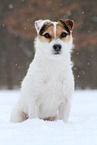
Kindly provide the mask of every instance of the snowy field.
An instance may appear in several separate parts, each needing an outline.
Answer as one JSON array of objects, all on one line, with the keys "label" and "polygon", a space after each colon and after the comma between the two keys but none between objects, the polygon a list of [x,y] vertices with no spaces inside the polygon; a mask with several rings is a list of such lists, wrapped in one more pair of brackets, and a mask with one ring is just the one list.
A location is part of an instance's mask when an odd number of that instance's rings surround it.
[{"label": "snowy field", "polygon": [[11,123],[9,122],[12,108],[13,106],[17,101],[19,97],[19,91],[0,91],[0,145],[97,145],[97,91],[75,91],[72,102],[72,106],[70,115],[69,120],[70,121],[66,124],[62,121],[61,120],[50,122],[52,121],[45,121],[38,119],[33,119],[31,120],[29,119],[24,122],[20,123]]}]

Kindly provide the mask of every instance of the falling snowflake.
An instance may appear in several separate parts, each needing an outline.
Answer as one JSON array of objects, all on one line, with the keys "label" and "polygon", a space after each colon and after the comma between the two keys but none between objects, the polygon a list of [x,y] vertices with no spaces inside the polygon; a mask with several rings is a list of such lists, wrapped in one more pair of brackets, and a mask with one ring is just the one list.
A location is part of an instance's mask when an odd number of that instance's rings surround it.
[{"label": "falling snowflake", "polygon": [[10,5],[8,6],[11,10],[13,8],[13,4],[9,4]]}]

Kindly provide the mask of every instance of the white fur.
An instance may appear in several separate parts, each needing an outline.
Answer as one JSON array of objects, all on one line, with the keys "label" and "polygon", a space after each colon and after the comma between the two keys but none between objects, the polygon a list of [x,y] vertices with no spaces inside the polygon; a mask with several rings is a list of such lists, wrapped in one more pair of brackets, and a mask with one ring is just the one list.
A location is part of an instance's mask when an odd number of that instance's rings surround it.
[{"label": "white fur", "polygon": [[54,26],[54,34],[56,40],[56,26],[57,22],[53,22]]},{"label": "white fur", "polygon": [[[36,36],[35,43],[35,47],[36,51],[34,59],[30,65],[27,74],[24,79],[22,83],[21,90],[21,96],[18,102],[14,108],[12,112],[11,118],[11,122],[20,122],[28,118],[32,119],[33,118],[40,118],[44,119],[49,117],[53,117],[57,113],[58,114],[58,118],[64,120],[62,121],[66,122],[68,121],[68,117],[70,110],[70,105],[71,99],[74,89],[74,78],[72,72],[72,64],[70,58],[70,53],[72,49],[73,46],[72,41],[72,35],[71,37],[71,41],[66,43],[61,40],[57,39],[56,41],[56,39],[49,43],[45,42],[40,42],[40,40]],[[54,55],[53,52],[53,45],[57,43],[62,45],[62,53],[59,55]],[[39,26],[40,28],[43,24],[43,23]]]}]

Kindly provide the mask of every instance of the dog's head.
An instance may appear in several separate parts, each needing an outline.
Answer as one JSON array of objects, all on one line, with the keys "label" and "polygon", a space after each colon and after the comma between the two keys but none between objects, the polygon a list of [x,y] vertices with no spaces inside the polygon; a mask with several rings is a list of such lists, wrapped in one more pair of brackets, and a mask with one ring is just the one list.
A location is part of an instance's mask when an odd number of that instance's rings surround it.
[{"label": "dog's head", "polygon": [[63,56],[68,54],[69,51],[69,54],[71,50],[73,45],[72,42],[73,42],[72,37],[72,31],[74,24],[73,20],[65,20],[61,19],[57,22],[53,22],[47,19],[48,20],[39,20],[35,22],[35,26],[37,33],[38,37],[37,35],[36,48],[41,49],[42,52],[46,54],[43,54],[49,57],[53,57],[57,56],[58,57]]}]

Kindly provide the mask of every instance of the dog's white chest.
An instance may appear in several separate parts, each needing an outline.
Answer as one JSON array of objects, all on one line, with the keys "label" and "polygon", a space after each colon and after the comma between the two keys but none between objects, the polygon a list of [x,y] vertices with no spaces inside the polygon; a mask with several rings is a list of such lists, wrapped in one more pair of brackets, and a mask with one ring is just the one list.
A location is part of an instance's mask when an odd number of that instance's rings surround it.
[{"label": "dog's white chest", "polygon": [[54,114],[58,108],[61,102],[62,96],[62,84],[60,88],[58,83],[57,85],[58,81],[57,83],[50,81],[52,82],[49,81],[45,83],[44,82],[44,87],[42,91],[42,96],[40,108],[40,112],[41,116],[42,114],[48,117],[49,116]]},{"label": "dog's white chest", "polygon": [[39,85],[38,83],[39,87],[39,88],[41,96],[40,112],[41,115],[40,116],[42,119],[45,115],[47,117],[54,114],[58,109],[59,105],[63,102],[65,98],[64,97],[65,95],[64,88],[66,88],[64,75],[62,76],[60,72],[57,72],[58,70],[53,73],[50,69],[48,73],[46,72],[43,73],[43,76],[41,73],[41,80]]}]

